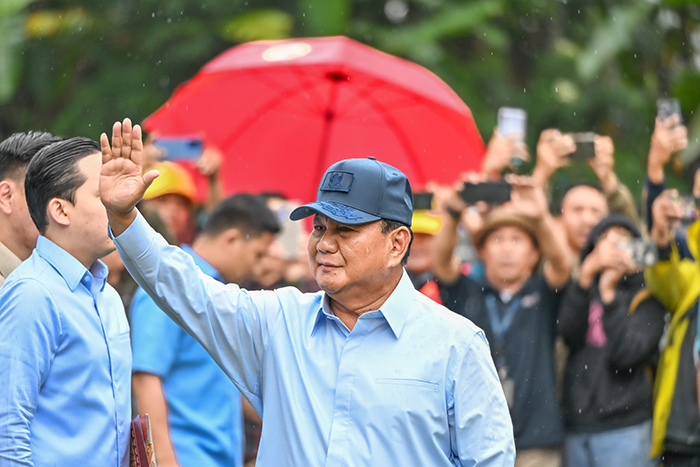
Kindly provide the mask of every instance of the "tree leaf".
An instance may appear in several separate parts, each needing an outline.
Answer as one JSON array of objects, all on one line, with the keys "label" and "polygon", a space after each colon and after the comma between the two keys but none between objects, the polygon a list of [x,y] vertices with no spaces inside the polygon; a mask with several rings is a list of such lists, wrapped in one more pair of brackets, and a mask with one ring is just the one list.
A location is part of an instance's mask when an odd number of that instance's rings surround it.
[{"label": "tree leaf", "polygon": [[26,14],[22,13],[10,14],[0,16],[0,105],[6,102],[13,96],[18,83],[21,70],[20,52],[19,48],[25,38],[23,25]]},{"label": "tree leaf", "polygon": [[222,38],[239,43],[257,40],[267,40],[284,39],[289,37],[292,29],[294,20],[289,14],[280,10],[267,9],[269,10],[258,10],[252,11],[239,15],[225,23],[220,34]]},{"label": "tree leaf", "polygon": [[644,20],[655,7],[653,3],[645,1],[638,1],[625,6],[619,6],[612,8],[611,13],[607,19],[594,29],[590,43],[580,56],[577,62],[577,69],[580,76],[587,81],[595,77],[605,65],[621,51],[629,47],[632,43],[634,33],[646,24]]},{"label": "tree leaf", "polygon": [[437,46],[438,41],[443,39],[467,34],[483,27],[490,27],[489,23],[492,18],[503,13],[503,3],[499,0],[481,0],[464,4],[451,4],[432,16],[415,25],[385,31],[379,38],[380,48],[391,53],[412,56],[418,50],[432,49]]},{"label": "tree leaf", "polygon": [[0,17],[13,14],[19,12],[35,0],[2,0],[0,3]]}]

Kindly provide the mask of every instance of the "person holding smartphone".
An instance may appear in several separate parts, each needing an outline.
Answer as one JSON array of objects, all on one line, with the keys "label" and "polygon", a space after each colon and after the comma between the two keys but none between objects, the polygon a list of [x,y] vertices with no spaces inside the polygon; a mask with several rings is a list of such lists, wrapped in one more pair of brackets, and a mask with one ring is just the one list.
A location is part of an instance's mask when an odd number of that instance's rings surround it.
[{"label": "person holding smartphone", "polygon": [[557,318],[562,292],[569,278],[569,261],[564,237],[550,213],[544,193],[530,177],[509,176],[505,179],[511,184],[511,201],[490,210],[473,236],[473,242],[484,267],[484,279],[469,277],[461,272],[459,263],[454,256],[458,226],[467,207],[462,195],[454,190],[442,213],[443,227],[436,236],[434,269],[442,303],[453,311],[468,318],[484,330],[490,344],[490,348],[509,407],[514,429],[517,467],[559,467],[561,460],[561,446],[564,440],[562,419],[556,395],[553,353]]},{"label": "person holding smartphone", "polygon": [[[593,135],[592,157],[585,159],[598,178],[600,185],[583,182],[574,183],[566,188],[560,199],[557,221],[566,234],[573,274],[577,275],[581,249],[585,243],[592,228],[610,212],[620,212],[633,219],[638,218],[631,193],[619,180],[614,171],[614,145],[612,139],[606,136]],[[556,171],[571,165],[571,155],[578,149],[573,134],[564,134],[555,129],[548,129],[541,132],[537,147],[537,158],[533,176],[537,184],[547,192],[550,182]]]},{"label": "person holding smartphone", "polygon": [[700,465],[700,411],[698,407],[698,382],[700,375],[697,368],[698,322],[698,300],[700,296],[700,254],[700,220],[688,227],[687,245],[690,256],[682,258],[679,245],[675,240],[674,227],[681,213],[678,205],[673,202],[674,193],[668,189],[657,196],[652,206],[651,213],[653,220],[650,236],[659,248],[659,262],[645,270],[649,291],[668,309],[669,317],[667,330],[659,344],[660,355],[655,375],[655,383],[651,456],[661,456],[661,461],[665,467],[683,467]]},{"label": "person holding smartphone", "polygon": [[594,467],[602,465],[621,467],[653,467],[657,463],[650,458],[652,427],[652,402],[653,384],[650,374],[664,327],[666,310],[647,290],[642,266],[634,263],[627,245],[642,235],[632,219],[614,212],[594,227],[581,253],[582,261],[578,278],[569,285],[561,304],[558,328],[569,350],[565,373],[563,406],[566,430],[565,463],[566,467]]}]

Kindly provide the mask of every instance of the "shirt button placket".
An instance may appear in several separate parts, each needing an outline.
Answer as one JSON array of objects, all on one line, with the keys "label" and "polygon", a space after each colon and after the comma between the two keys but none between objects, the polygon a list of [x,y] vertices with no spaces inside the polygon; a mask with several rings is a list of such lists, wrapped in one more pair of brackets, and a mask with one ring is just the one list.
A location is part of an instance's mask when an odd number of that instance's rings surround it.
[{"label": "shirt button placket", "polygon": [[336,394],[334,411],[326,463],[326,467],[339,467],[347,464],[353,421],[351,415],[353,400],[353,393],[355,376],[357,372],[361,346],[370,328],[371,320],[358,319],[353,330],[348,336],[339,364]]}]

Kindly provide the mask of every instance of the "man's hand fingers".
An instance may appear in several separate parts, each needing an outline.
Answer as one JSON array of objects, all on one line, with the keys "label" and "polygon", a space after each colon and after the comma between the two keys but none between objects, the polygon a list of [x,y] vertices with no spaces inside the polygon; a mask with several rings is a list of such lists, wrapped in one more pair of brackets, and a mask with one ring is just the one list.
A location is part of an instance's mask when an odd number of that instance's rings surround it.
[{"label": "man's hand fingers", "polygon": [[113,126],[112,137],[112,157],[117,158],[122,157],[122,153],[121,151],[122,147],[121,122],[115,122]]},{"label": "man's hand fingers", "polygon": [[109,143],[108,137],[106,133],[102,133],[100,137],[101,150],[102,156],[102,162],[103,164],[107,162],[112,159],[112,152]]},{"label": "man's hand fingers", "polygon": [[125,118],[122,125],[122,157],[126,159],[130,159],[132,151],[132,126],[130,118]]},{"label": "man's hand fingers", "polygon": [[139,124],[134,125],[132,132],[131,145],[131,158],[134,163],[142,167],[143,161],[143,147],[142,130]]}]

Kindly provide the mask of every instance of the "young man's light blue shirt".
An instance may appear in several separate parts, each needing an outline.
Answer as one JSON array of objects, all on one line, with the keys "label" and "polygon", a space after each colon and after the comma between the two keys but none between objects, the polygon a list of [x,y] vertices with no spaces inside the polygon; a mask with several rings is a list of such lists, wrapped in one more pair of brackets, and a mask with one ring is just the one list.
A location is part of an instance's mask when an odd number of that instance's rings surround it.
[{"label": "young man's light blue shirt", "polygon": [[116,291],[106,283],[107,267],[99,260],[88,271],[77,259],[45,237],[39,237],[36,249],[29,258],[10,274],[0,290],[0,466],[58,466],[73,467],[83,465],[128,466],[131,405],[130,399],[131,355],[128,324],[122,303]]},{"label": "young man's light blue shirt", "polygon": [[[219,366],[215,363],[202,346],[164,314],[140,287],[132,300],[130,311],[132,333],[133,371],[155,374],[161,378],[168,408],[168,419],[171,438],[179,464],[184,467],[234,467],[243,465],[243,419],[240,393]],[[196,265],[207,275],[224,282],[217,270],[187,246],[183,246],[183,250],[193,257]]]},{"label": "young man's light blue shirt", "polygon": [[361,315],[351,332],[332,312],[325,293],[303,294],[291,287],[273,291],[248,292],[233,284],[224,285],[200,272],[188,254],[168,244],[150,228],[140,214],[132,225],[115,241],[129,271],[169,316],[202,344],[262,416],[263,428],[257,467],[296,466],[513,466],[515,454],[510,416],[483,332],[465,319],[417,293],[406,274],[381,309]]}]

